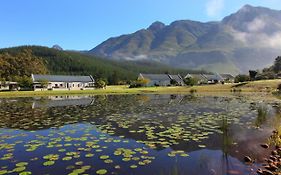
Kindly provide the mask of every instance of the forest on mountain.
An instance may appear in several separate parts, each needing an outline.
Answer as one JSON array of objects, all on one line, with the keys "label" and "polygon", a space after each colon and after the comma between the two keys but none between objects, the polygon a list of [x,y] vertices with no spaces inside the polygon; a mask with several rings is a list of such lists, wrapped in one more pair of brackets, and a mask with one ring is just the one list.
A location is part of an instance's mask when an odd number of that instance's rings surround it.
[{"label": "forest on mountain", "polygon": [[15,81],[20,77],[30,77],[31,74],[46,74],[69,75],[91,75],[97,79],[104,79],[110,84],[120,84],[127,83],[133,80],[135,80],[140,72],[145,73],[163,73],[180,74],[184,75],[191,72],[201,72],[174,68],[158,63],[150,61],[115,61],[107,60],[102,58],[73,51],[64,51],[52,48],[37,46],[23,46],[12,48],[0,49],[0,78],[6,80]]}]

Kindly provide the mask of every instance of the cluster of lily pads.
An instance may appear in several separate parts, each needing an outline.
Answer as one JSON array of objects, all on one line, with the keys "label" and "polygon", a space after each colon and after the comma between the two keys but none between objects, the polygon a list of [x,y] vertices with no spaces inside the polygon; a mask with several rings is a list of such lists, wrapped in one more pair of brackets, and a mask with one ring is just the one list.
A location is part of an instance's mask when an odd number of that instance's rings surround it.
[{"label": "cluster of lily pads", "polygon": [[[258,111],[251,109],[251,102],[246,102],[240,99],[214,98],[206,98],[202,97],[198,99],[182,98],[167,99],[162,96],[144,99],[139,96],[109,96],[101,99],[97,99],[93,105],[85,106],[75,106],[40,108],[32,109],[27,100],[22,103],[5,102],[0,105],[0,157],[0,174],[17,173],[21,175],[34,173],[36,166],[40,171],[48,174],[64,167],[64,172],[71,175],[96,173],[100,175],[127,170],[131,171],[150,166],[157,157],[153,151],[171,148],[176,145],[192,143],[197,145],[198,149],[204,149],[209,146],[203,142],[215,134],[224,134],[224,128],[233,125],[251,127]],[[184,150],[172,150],[167,153],[167,157],[172,159],[177,156],[189,158],[189,153]]]}]

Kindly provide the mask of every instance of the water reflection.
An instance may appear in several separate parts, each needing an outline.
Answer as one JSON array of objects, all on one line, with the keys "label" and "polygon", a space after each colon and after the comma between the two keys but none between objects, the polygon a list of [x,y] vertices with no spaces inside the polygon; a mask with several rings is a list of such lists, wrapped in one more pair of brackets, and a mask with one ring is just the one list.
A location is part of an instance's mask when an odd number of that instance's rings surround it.
[{"label": "water reflection", "polygon": [[46,107],[44,108],[52,107],[71,106],[86,106],[93,105],[94,103],[95,98],[92,96],[51,96],[51,97],[36,99],[32,102],[32,108],[41,108]]},{"label": "water reflection", "polygon": [[[280,120],[278,108],[273,108],[267,104],[262,104],[240,97],[229,98],[225,97],[201,97],[194,95],[138,95],[64,96],[41,98],[1,99],[0,110],[0,155],[6,155],[12,152],[13,156],[9,159],[5,156],[0,159],[0,167],[10,163],[11,166],[3,169],[11,169],[16,162],[23,161],[30,162],[32,158],[38,157],[37,164],[31,164],[27,167],[34,172],[42,170],[49,174],[67,174],[76,169],[66,169],[81,160],[86,165],[96,164],[89,171],[94,172],[102,168],[106,168],[109,174],[188,174],[227,174],[248,174],[260,163],[267,152],[259,147],[259,143],[264,142],[269,135],[273,125],[272,121]],[[48,154],[59,154],[60,160],[50,168],[40,169],[44,161],[42,157]],[[256,159],[256,164],[250,166],[243,164],[243,158],[246,154]],[[80,156],[72,157],[70,163],[62,160],[67,152],[75,152]],[[112,163],[105,163],[103,159],[98,158],[103,155],[110,155],[107,161]],[[87,159],[86,155],[93,156],[91,159]],[[30,156],[23,157],[23,153]],[[120,152],[119,148],[125,149]]]}]

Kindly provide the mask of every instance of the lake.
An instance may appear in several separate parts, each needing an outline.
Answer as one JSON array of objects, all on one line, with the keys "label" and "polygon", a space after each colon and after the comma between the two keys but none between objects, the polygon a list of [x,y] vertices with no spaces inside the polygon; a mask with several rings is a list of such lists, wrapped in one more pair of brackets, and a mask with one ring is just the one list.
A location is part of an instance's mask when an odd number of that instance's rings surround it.
[{"label": "lake", "polygon": [[[65,174],[74,175],[80,174],[145,175],[217,175],[256,174],[256,171],[270,151],[262,148],[259,144],[267,142],[274,128],[279,127],[281,119],[279,105],[256,100],[239,95],[235,95],[227,97],[201,96],[197,95],[106,95],[102,96],[61,96],[29,98],[12,98],[0,99],[0,174],[15,174],[26,175],[30,174],[43,175],[61,175]],[[252,164],[244,163],[244,156],[249,156],[256,162]]]}]

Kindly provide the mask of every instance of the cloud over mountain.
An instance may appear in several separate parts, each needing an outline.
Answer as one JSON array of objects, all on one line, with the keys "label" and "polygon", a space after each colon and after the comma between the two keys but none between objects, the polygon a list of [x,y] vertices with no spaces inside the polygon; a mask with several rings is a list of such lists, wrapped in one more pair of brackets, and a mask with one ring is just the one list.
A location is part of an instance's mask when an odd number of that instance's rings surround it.
[{"label": "cloud over mountain", "polygon": [[[185,68],[202,69],[224,73],[228,72],[233,73],[246,72],[250,69],[260,69],[272,64],[273,60],[279,55],[281,55],[281,11],[271,9],[262,7],[255,7],[246,5],[238,11],[226,17],[221,21],[217,22],[202,22],[187,20],[183,20],[172,22],[169,26],[160,22],[156,22],[146,29],[139,30],[134,33],[111,38],[92,49],[89,53],[104,56],[110,59],[123,59],[138,60],[143,59],[156,61],[176,67]],[[223,1],[217,0],[209,1],[209,11],[211,15],[217,14],[223,7]],[[212,9],[214,4],[219,4],[216,8]]]}]

